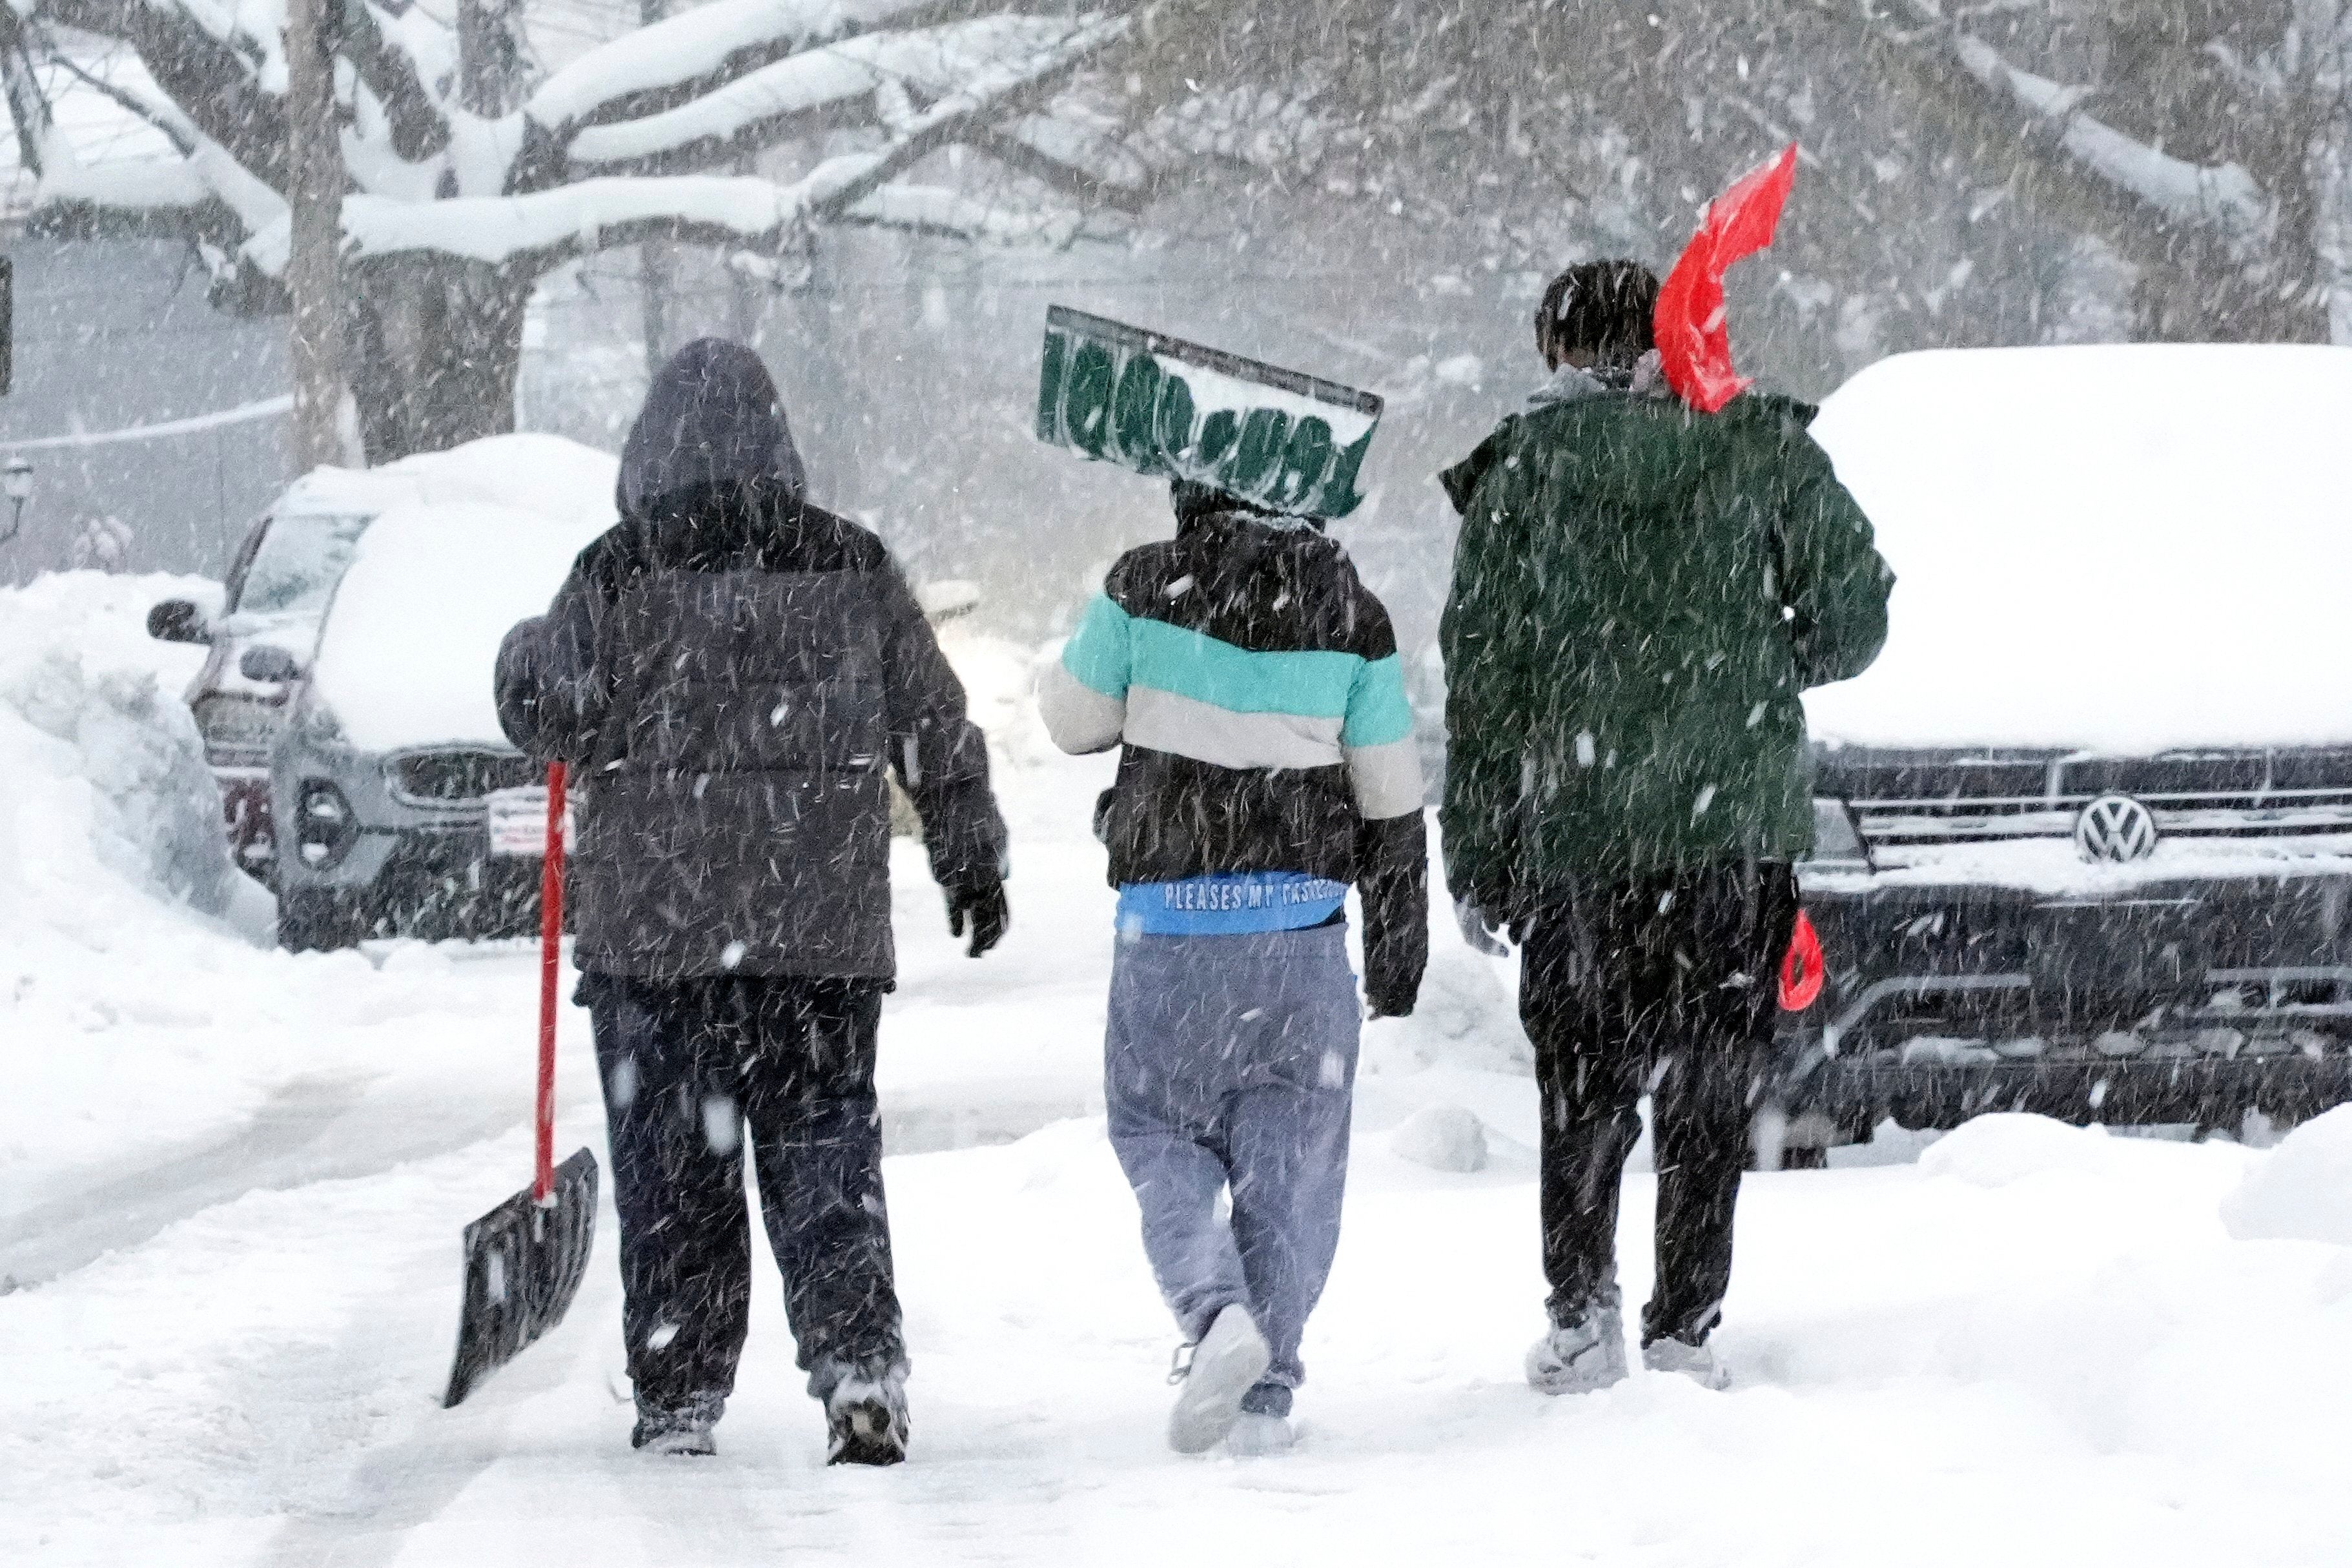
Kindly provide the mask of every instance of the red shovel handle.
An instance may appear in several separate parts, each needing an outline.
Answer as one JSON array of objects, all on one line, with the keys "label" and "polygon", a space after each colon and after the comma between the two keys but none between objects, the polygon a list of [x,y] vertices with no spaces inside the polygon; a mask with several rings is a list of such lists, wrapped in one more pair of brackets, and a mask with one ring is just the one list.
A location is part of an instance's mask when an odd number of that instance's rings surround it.
[{"label": "red shovel handle", "polygon": [[538,1044],[539,1051],[535,1118],[535,1172],[532,1190],[535,1201],[544,1206],[553,1201],[552,1134],[555,1076],[556,1011],[561,966],[560,946],[563,922],[564,823],[566,812],[567,768],[562,761],[549,764],[547,827],[542,867],[541,981]]},{"label": "red shovel handle", "polygon": [[1825,980],[1825,959],[1820,940],[1809,915],[1801,909],[1797,915],[1791,937],[1781,968],[1779,990],[1780,1006],[1786,1011],[1800,1012],[1811,1006],[1822,990]]}]

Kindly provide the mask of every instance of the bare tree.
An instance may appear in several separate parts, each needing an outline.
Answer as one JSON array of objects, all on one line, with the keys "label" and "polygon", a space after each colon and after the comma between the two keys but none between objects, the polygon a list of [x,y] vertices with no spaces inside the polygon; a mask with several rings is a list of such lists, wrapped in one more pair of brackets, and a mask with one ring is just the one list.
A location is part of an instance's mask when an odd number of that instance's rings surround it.
[{"label": "bare tree", "polygon": [[[321,29],[337,77],[343,177],[336,257],[347,365],[367,455],[375,462],[510,428],[525,308],[540,277],[583,255],[650,240],[721,246],[773,261],[805,249],[822,225],[866,223],[952,230],[991,229],[1004,218],[908,176],[932,152],[959,141],[1006,153],[1073,190],[1097,183],[1058,161],[1051,134],[1022,130],[1032,112],[1129,30],[1115,0],[1096,10],[1028,14],[977,0],[715,0],[634,30],[530,84],[512,105],[500,103],[497,57],[519,57],[520,5],[469,2],[454,27],[400,0],[317,0],[332,24]],[[180,235],[196,244],[210,267],[215,303],[247,314],[287,312],[296,181],[284,0],[223,8],[203,0],[0,0],[0,67],[26,166],[39,176],[32,225],[51,235]],[[157,90],[115,96],[169,139],[179,156],[165,164],[83,163],[48,114],[32,64],[61,31],[98,35],[135,49]],[[786,179],[723,172],[792,142],[804,147],[798,172]]]}]

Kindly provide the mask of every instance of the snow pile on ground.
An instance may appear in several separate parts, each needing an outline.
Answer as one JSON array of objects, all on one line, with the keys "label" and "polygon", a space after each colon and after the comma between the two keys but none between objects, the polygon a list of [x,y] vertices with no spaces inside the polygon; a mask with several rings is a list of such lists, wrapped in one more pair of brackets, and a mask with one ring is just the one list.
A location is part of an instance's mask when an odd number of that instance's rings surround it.
[{"label": "snow pile on ground", "polygon": [[960,620],[938,627],[936,633],[940,648],[966,691],[968,716],[987,735],[992,748],[1004,763],[1016,767],[1033,766],[1057,756],[1044,726],[1036,700],[1036,674],[1043,654],[1026,645],[976,631]]},{"label": "snow pile on ground", "polygon": [[47,575],[22,588],[0,591],[0,922],[96,894],[93,876],[216,914],[225,908],[236,879],[221,835],[218,797],[181,690],[202,661],[202,651],[152,641],[143,632],[144,613],[157,601],[178,596],[217,603],[219,586],[203,579],[77,571]]},{"label": "snow pile on ground", "polygon": [[1399,1157],[1431,1169],[1459,1174],[1471,1174],[1486,1168],[1490,1154],[1484,1125],[1475,1113],[1456,1104],[1430,1104],[1412,1113],[1389,1134],[1389,1147]]},{"label": "snow pile on ground", "polygon": [[2352,425],[2352,350],[2325,347],[2157,345],[1949,350],[1895,355],[1861,371],[1828,400],[1813,431],[1876,528],[1881,549],[1898,575],[1889,644],[1866,674],[1807,696],[1815,736],[1877,746],[2003,744],[2143,751],[2200,745],[2318,743],[2352,739],[2352,666],[2341,632],[2343,584],[2352,580],[2352,528],[2346,528],[2343,432]]},{"label": "snow pile on ground", "polygon": [[2002,1113],[1981,1115],[1937,1141],[1922,1153],[1918,1163],[1923,1175],[1948,1177],[1981,1187],[1997,1189],[2055,1173],[2098,1175],[2111,1171],[2129,1154],[2102,1127],[2079,1127],[2037,1114]]},{"label": "snow pile on ground", "polygon": [[2231,1235],[2242,1239],[2271,1239],[2312,1240],[2352,1247],[2352,1105],[2338,1107],[2295,1129],[2269,1154],[2222,1206],[2222,1216]]}]

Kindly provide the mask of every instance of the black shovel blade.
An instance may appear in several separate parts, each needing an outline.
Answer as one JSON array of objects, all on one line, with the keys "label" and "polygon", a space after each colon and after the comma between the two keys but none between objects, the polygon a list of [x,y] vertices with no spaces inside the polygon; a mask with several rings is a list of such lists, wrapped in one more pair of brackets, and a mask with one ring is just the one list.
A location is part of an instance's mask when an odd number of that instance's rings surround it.
[{"label": "black shovel blade", "polygon": [[457,1352],[444,1407],[457,1406],[487,1375],[509,1361],[562,1320],[580,1287],[593,1247],[599,1166],[585,1146],[554,1168],[551,1203],[541,1205],[528,1187],[466,1228],[463,1242],[465,1257],[464,1296]]}]

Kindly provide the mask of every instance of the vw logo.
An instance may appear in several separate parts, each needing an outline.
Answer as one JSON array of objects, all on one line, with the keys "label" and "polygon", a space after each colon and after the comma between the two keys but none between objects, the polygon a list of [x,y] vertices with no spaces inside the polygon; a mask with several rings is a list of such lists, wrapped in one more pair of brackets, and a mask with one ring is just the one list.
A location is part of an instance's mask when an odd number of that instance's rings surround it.
[{"label": "vw logo", "polygon": [[2074,841],[2080,854],[2087,861],[2122,863],[2145,860],[2154,853],[2160,837],[2153,811],[2134,798],[2119,794],[2107,794],[2094,799],[2080,811],[2074,829]]}]

